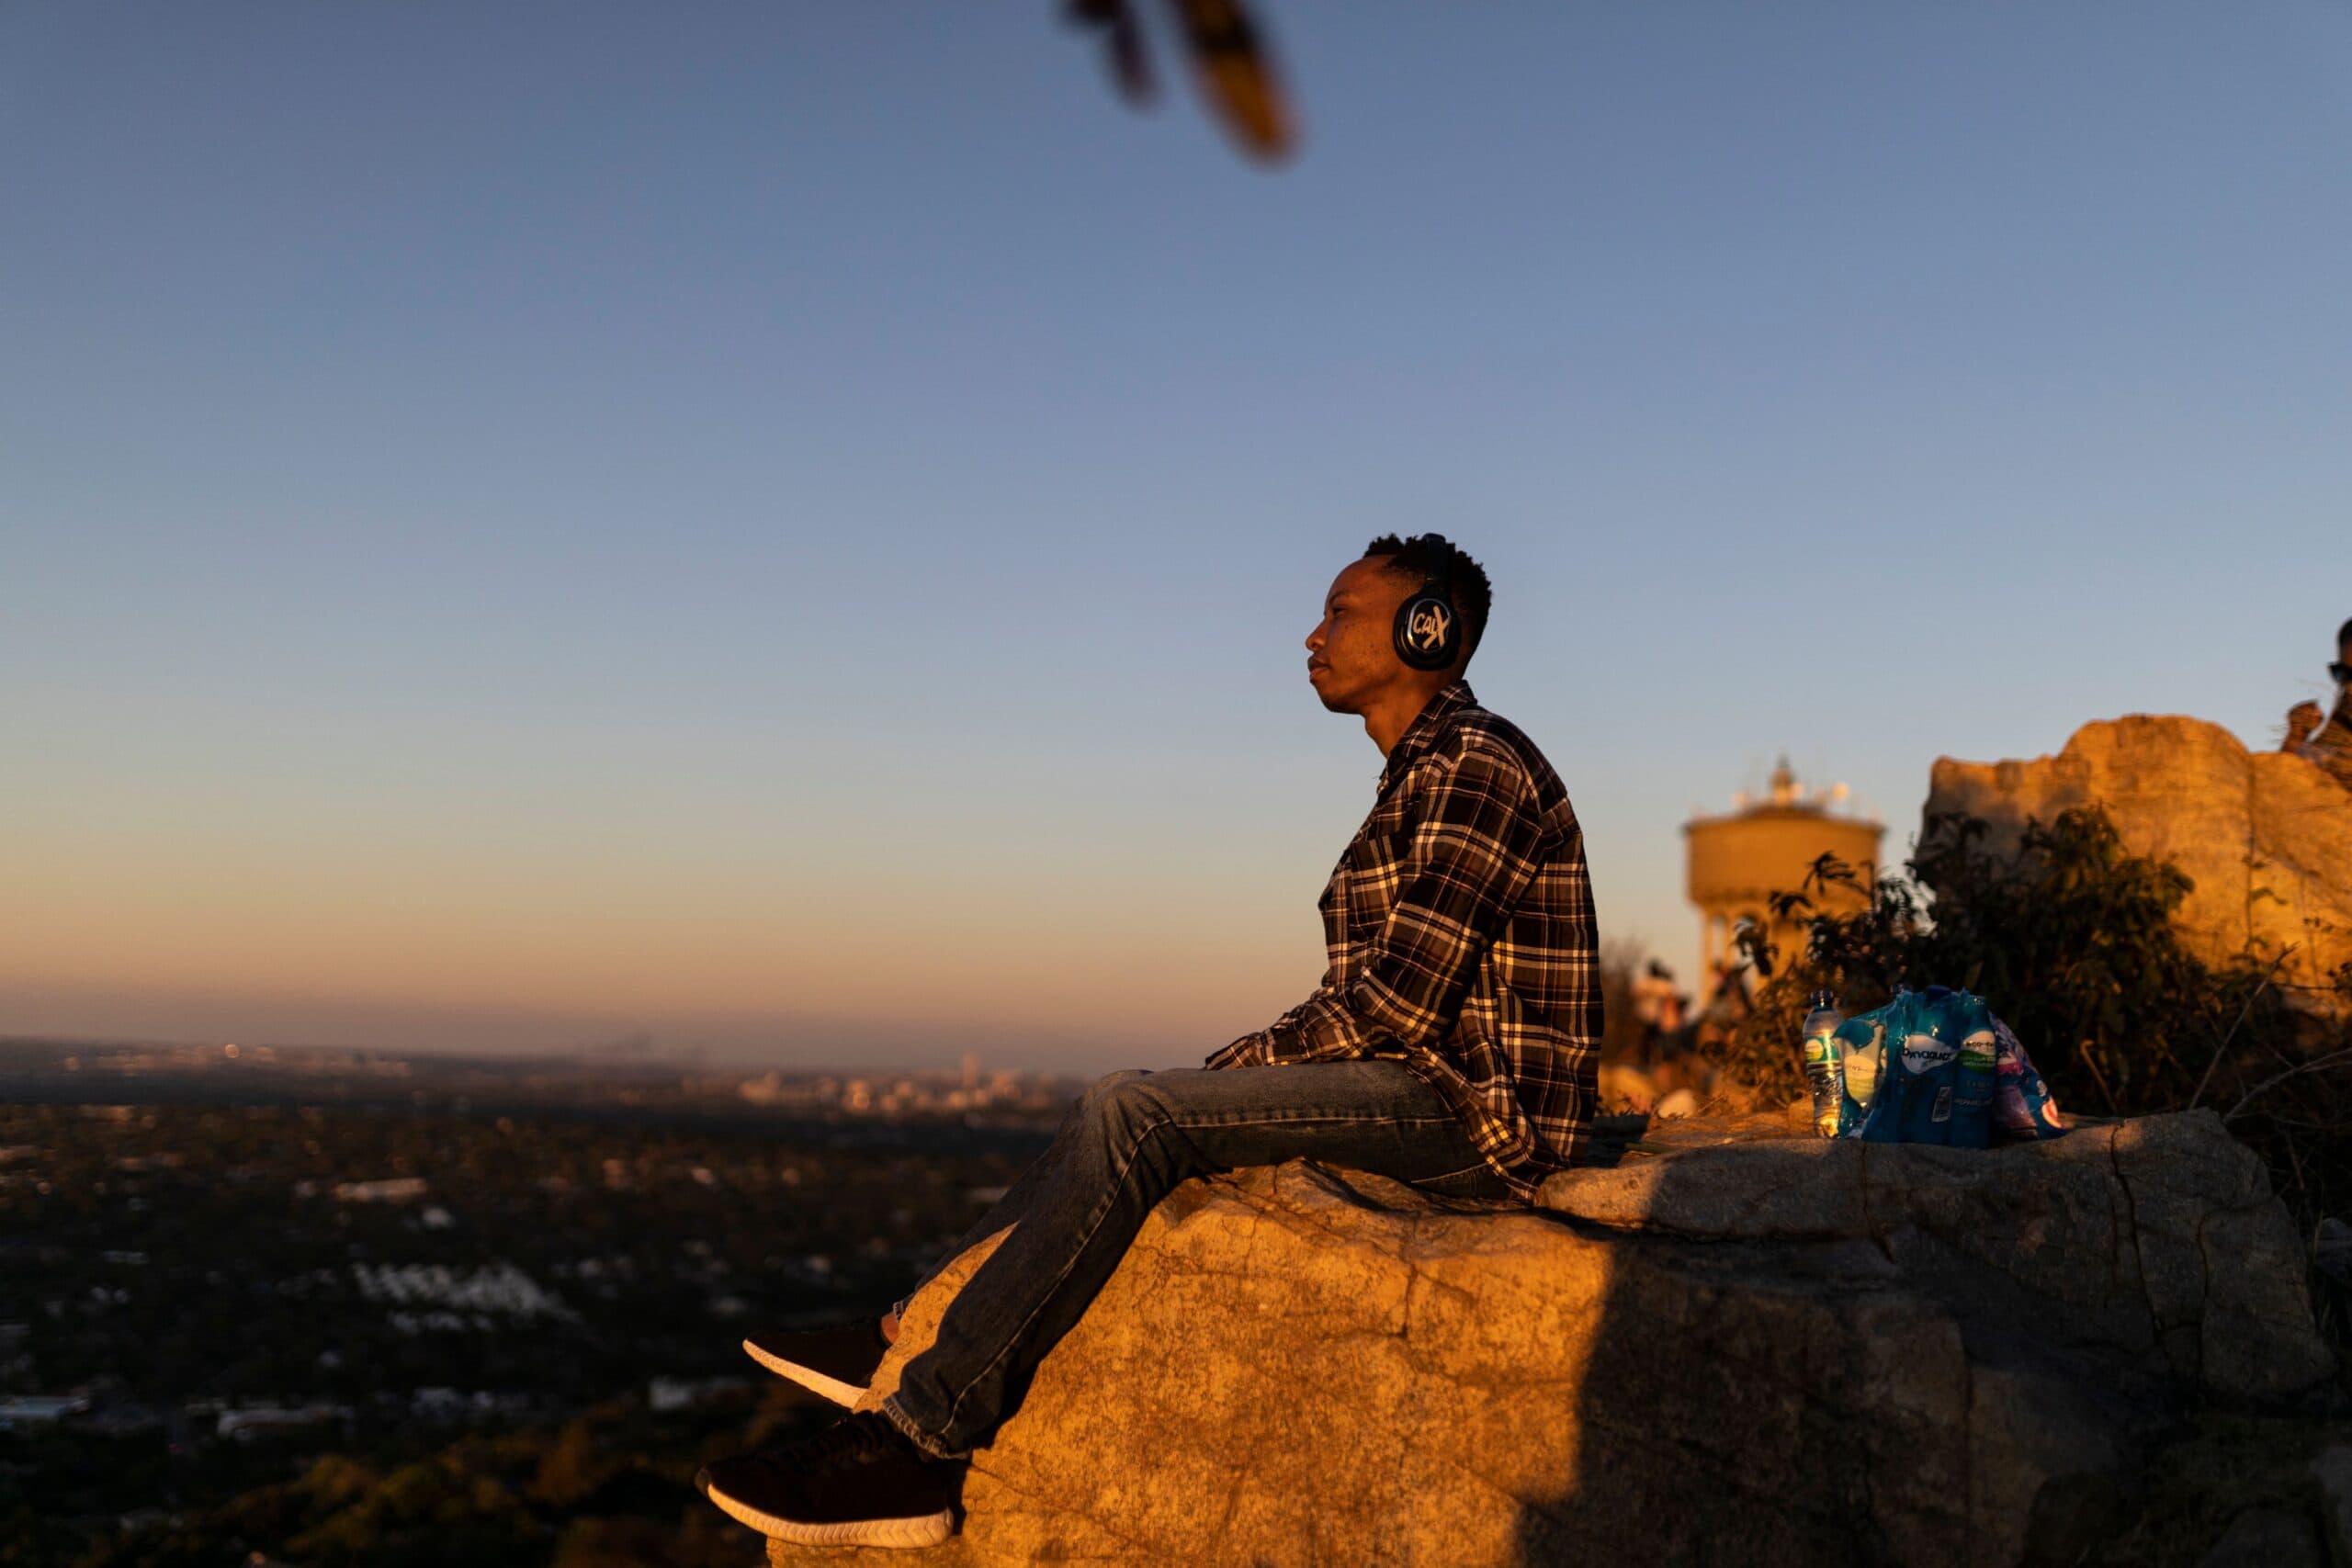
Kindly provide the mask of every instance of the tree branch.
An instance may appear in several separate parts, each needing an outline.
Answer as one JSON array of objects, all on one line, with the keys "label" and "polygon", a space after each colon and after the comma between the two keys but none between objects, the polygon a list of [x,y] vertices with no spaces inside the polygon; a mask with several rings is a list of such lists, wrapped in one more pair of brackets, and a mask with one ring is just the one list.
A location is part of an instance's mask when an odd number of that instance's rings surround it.
[{"label": "tree branch", "polygon": [[2337,1063],[2352,1063],[2352,1048],[2332,1053],[2269,1078],[2247,1092],[2230,1111],[2222,1115],[2224,1124],[2234,1119],[2256,1097],[2279,1083],[2306,1073],[2324,1070]]},{"label": "tree branch", "polygon": [[2252,1007],[2272,982],[2279,967],[2296,949],[2290,944],[2273,960],[2263,979],[2249,995],[2236,1020],[2222,1038],[2186,1109],[2192,1110],[2196,1108],[2214,1071],[2232,1040],[2249,1014]]}]

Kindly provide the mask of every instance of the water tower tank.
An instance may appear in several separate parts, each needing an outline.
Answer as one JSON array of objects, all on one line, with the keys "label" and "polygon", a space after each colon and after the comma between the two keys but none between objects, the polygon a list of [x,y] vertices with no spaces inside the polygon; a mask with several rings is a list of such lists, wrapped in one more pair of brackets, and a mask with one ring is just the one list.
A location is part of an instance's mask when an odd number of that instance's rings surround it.
[{"label": "water tower tank", "polygon": [[[1857,870],[1866,887],[1874,874],[1883,829],[1878,822],[1833,811],[1836,795],[1804,793],[1784,757],[1773,773],[1770,795],[1724,816],[1695,818],[1686,824],[1688,896],[1702,913],[1702,972],[1713,978],[1734,961],[1733,933],[1743,918],[1767,926],[1784,958],[1803,945],[1803,924],[1771,922],[1770,900],[1774,893],[1800,891],[1815,859],[1826,852]],[[1848,914],[1863,907],[1866,896],[1847,887],[1809,893],[1818,910]]]}]

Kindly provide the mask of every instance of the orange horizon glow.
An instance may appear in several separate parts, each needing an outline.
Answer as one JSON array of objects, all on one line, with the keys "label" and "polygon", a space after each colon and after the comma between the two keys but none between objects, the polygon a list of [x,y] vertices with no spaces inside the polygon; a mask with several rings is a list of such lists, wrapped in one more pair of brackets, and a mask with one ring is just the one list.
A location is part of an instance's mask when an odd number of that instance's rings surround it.
[{"label": "orange horizon glow", "polygon": [[58,1021],[89,1020],[76,1033],[110,1034],[107,1020],[253,1018],[252,1034],[284,1018],[314,1043],[387,1044],[385,1038],[335,1039],[337,1016],[354,1036],[379,1035],[368,1019],[461,1017],[476,1033],[540,1043],[659,1019],[666,1029],[746,1043],[769,1035],[888,1028],[906,1035],[1035,1035],[1042,1041],[1191,1041],[1203,1054],[1306,995],[1320,974],[1319,931],[1303,901],[1283,919],[1271,902],[1249,920],[1210,882],[1164,879],[1140,906],[1113,866],[1012,874],[1008,867],[967,867],[949,881],[911,867],[774,869],[688,861],[503,854],[476,846],[264,856],[256,845],[154,835],[82,844],[58,838],[15,858],[16,897],[0,927],[0,1032],[52,1032]]}]

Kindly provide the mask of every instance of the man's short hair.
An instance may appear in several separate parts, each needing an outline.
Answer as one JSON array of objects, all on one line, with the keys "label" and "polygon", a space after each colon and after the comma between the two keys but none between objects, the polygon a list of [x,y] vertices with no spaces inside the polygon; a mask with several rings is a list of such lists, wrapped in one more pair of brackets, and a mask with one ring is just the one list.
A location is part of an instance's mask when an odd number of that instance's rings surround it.
[{"label": "man's short hair", "polygon": [[1405,538],[1390,533],[1373,539],[1363,552],[1364,558],[1385,558],[1387,570],[1413,577],[1416,582],[1433,576],[1445,580],[1454,608],[1464,622],[1464,659],[1474,653],[1481,641],[1491,606],[1492,592],[1487,574],[1479,563],[1441,534],[1428,533]]},{"label": "man's short hair", "polygon": [[2347,619],[2339,629],[2337,636],[2337,641],[2339,648],[2346,644],[2352,644],[2352,619]]}]

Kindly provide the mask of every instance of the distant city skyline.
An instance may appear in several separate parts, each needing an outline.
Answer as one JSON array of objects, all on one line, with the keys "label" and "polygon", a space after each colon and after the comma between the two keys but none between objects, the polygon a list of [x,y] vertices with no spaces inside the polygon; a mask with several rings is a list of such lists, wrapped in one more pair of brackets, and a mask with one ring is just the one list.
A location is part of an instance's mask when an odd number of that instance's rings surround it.
[{"label": "distant city skyline", "polygon": [[1681,821],[1761,784],[1778,754],[1883,817],[1900,859],[1937,757],[2032,757],[2120,713],[2194,713],[2262,748],[2320,682],[2352,585],[2338,564],[2352,471],[2352,13],[2340,6],[1359,6],[1266,4],[1305,130],[1298,158],[1270,172],[1243,163],[1185,96],[1133,114],[1054,7],[257,6],[124,10],[32,0],[0,14],[0,1032],[527,1052],[644,1035],[744,1060],[1089,1068],[1188,1064],[1309,993],[1324,966],[1314,903],[1380,772],[1359,726],[1315,705],[1299,648],[1331,575],[1375,533],[1444,530],[1494,571],[1497,611],[1471,682],[1550,754],[1583,819],[1604,939],[1646,946],[1695,983],[1698,916],[1681,898]]}]

